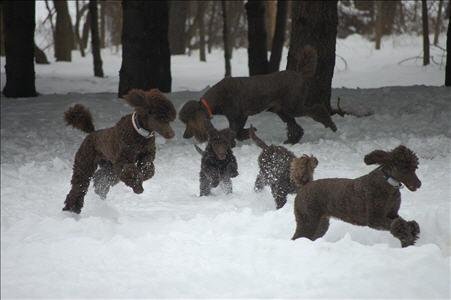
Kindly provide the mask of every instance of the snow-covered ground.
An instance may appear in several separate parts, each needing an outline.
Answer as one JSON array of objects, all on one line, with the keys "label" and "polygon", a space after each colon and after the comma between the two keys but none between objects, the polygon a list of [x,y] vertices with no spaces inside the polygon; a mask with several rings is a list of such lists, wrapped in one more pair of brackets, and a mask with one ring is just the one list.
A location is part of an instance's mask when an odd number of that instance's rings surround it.
[{"label": "snow-covered ground", "polygon": [[[422,37],[405,35],[384,37],[381,50],[374,50],[374,44],[358,35],[354,35],[342,40],[337,40],[337,55],[335,71],[333,79],[333,87],[363,88],[372,88],[386,86],[398,86],[421,85],[442,86],[444,82],[444,72],[446,59],[442,50],[432,46],[431,53],[433,60],[429,66],[423,67],[421,59],[411,59],[399,64],[403,60],[422,55]],[[49,65],[36,65],[36,85],[38,92],[45,94],[61,94],[69,92],[89,93],[108,92],[117,93],[121,60],[121,52],[110,49],[102,50],[103,69],[106,77],[101,79],[93,77],[92,55],[87,50],[87,56],[82,58],[77,50],[72,52],[73,62],[55,62],[52,53],[49,48],[48,59],[53,62]],[[207,55],[207,62],[200,62],[198,52],[194,50],[191,56],[185,55],[172,56],[172,91],[197,91],[214,84],[224,77],[224,59],[222,50],[216,49]],[[248,67],[247,50],[242,48],[234,50],[231,63],[233,76],[248,76]],[[1,88],[5,85],[4,62],[4,57],[1,57]],[[283,51],[281,69],[285,69],[286,65],[287,49]],[[443,33],[439,45],[445,46],[445,37]]]},{"label": "snow-covered ground", "polygon": [[[294,231],[293,194],[282,209],[276,211],[269,189],[257,194],[252,191],[257,171],[258,148],[248,142],[238,144],[234,151],[238,161],[240,174],[233,182],[234,192],[229,196],[216,189],[212,196],[199,198],[198,177],[200,158],[189,140],[181,139],[183,127],[178,120],[174,124],[177,134],[174,140],[157,139],[156,175],[144,184],[145,192],[138,196],[121,183],[113,188],[105,201],[100,200],[90,189],[85,199],[85,206],[80,216],[60,212],[70,183],[73,156],[84,136],[81,132],[65,127],[62,117],[64,110],[73,103],[83,103],[91,109],[97,128],[111,126],[124,114],[130,112],[130,108],[112,93],[90,94],[45,95],[37,98],[1,99],[1,297],[89,298],[96,297],[309,297],[446,298],[450,296],[450,226],[451,94],[449,88],[416,86],[369,89],[333,89],[333,100],[341,96],[343,108],[375,112],[369,117],[333,117],[339,129],[335,133],[308,119],[299,119],[306,132],[301,144],[288,147],[295,153],[315,154],[320,161],[315,178],[336,177],[357,177],[374,169],[363,164],[363,156],[374,149],[391,149],[402,143],[416,151],[420,159],[418,175],[424,185],[415,194],[403,188],[400,214],[408,220],[414,219],[421,225],[421,235],[416,245],[403,249],[389,233],[350,225],[334,219],[326,236],[314,242],[306,239],[289,240]],[[274,114],[264,113],[249,119],[267,142],[280,144],[285,138],[284,126]],[[198,92],[177,92],[169,95],[178,109],[187,99],[198,99]],[[215,116],[215,125],[220,128],[227,126],[225,119]],[[58,89],[61,82],[56,80],[48,86]],[[74,86],[83,78],[73,77]]]}]

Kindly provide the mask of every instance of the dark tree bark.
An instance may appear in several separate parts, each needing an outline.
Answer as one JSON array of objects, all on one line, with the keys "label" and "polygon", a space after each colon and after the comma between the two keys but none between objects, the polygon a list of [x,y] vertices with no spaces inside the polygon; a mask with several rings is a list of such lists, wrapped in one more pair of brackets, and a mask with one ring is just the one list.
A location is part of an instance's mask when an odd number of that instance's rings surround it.
[{"label": "dark tree bark", "polygon": [[123,47],[122,56],[122,64],[120,72],[119,93],[119,97],[125,95],[130,89],[135,88],[146,90],[153,88],[157,88],[164,92],[171,92],[170,54],[168,36],[169,7],[167,1],[123,1],[123,24],[122,43]]},{"label": "dark tree bark", "polygon": [[42,50],[35,44],[34,47],[35,60],[36,64],[50,64],[44,51]]},{"label": "dark tree bark", "polygon": [[72,27],[71,20],[68,9],[68,4],[66,0],[55,0],[53,1],[56,12],[55,38],[54,44],[55,48],[55,55],[56,61],[71,61],[71,51],[74,47],[74,37]]},{"label": "dark tree bark", "polygon": [[100,51],[99,29],[98,26],[98,13],[97,0],[89,0],[89,9],[91,21],[91,48],[93,57],[94,73],[94,77],[103,77],[102,61]]},{"label": "dark tree bark", "polygon": [[423,65],[428,65],[430,62],[430,44],[429,38],[428,17],[428,13],[427,2],[426,0],[422,0],[422,16],[423,46]]},{"label": "dark tree bark", "polygon": [[439,0],[439,4],[436,21],[434,33],[434,37],[433,44],[436,45],[438,44],[438,41],[440,33],[441,20],[442,14],[443,0]]},{"label": "dark tree bark", "polygon": [[257,0],[249,0],[245,5],[248,22],[248,57],[249,75],[266,74],[268,71],[267,48],[267,40],[265,20],[265,5],[263,1]]},{"label": "dark tree bark", "polygon": [[199,38],[199,49],[200,61],[206,62],[206,53],[205,32],[205,21],[204,23],[205,14],[208,2],[204,1],[199,1],[198,4],[198,12],[199,20],[198,18]]},{"label": "dark tree bark", "polygon": [[338,19],[337,14],[337,1],[303,1],[301,2],[293,2],[292,13],[292,21],[291,42],[288,57],[287,69],[299,71],[300,62],[300,58],[299,54],[306,45],[311,45],[316,49],[318,57],[316,72],[314,77],[309,84],[307,100],[307,105],[324,104],[329,111],[332,112],[330,104],[331,90],[331,86],[335,63],[335,51]]},{"label": "dark tree bark", "polygon": [[228,28],[227,9],[225,0],[221,0],[222,17],[223,21],[223,38],[224,48],[225,68],[225,77],[230,77],[231,75],[231,66],[230,61],[231,57],[230,50],[230,46]]},{"label": "dark tree bark", "polygon": [[375,31],[375,50],[379,50],[381,46],[381,41],[383,33],[383,25],[384,27],[383,20],[383,1],[376,1],[376,12]]},{"label": "dark tree bark", "polygon": [[285,37],[286,26],[287,20],[287,13],[288,1],[284,0],[278,0],[277,5],[276,21],[274,37],[273,37],[271,53],[268,69],[269,73],[275,72],[279,71],[280,64]]},{"label": "dark tree bark", "polygon": [[86,45],[83,44],[82,40],[80,35],[79,28],[80,21],[85,11],[87,11],[89,6],[90,5],[86,4],[80,9],[79,4],[79,0],[76,0],[76,19],[74,29],[75,38],[78,44],[80,52],[82,57],[85,57],[85,52],[84,50]]},{"label": "dark tree bark", "polygon": [[181,54],[185,54],[186,38],[186,22],[189,2],[181,0],[171,0],[170,3],[169,33],[169,41],[171,49],[171,54],[177,55]]},{"label": "dark tree bark", "polygon": [[5,61],[6,83],[2,93],[7,97],[33,97],[37,96],[35,85],[34,56],[35,7],[35,1],[10,1],[3,1],[2,5],[5,11],[4,17],[5,29],[5,49],[6,57]]},{"label": "dark tree bark", "polygon": [[53,17],[54,13],[51,9],[48,0],[45,0],[46,10],[47,8],[48,13],[48,17],[47,17],[50,23],[51,28],[52,32],[53,41],[55,42],[55,27],[53,21]]},{"label": "dark tree bark", "polygon": [[100,32],[99,36],[100,42],[100,48],[105,48],[106,44],[105,37],[105,31],[106,13],[106,9],[105,4],[106,6],[105,0],[101,0],[99,1],[100,7]]},{"label": "dark tree bark", "polygon": [[275,33],[276,22],[277,14],[277,3],[280,1],[274,0],[264,0],[265,10],[265,22],[267,37],[267,47],[269,50],[272,46]]},{"label": "dark tree bark", "polygon": [[214,40],[214,33],[213,35],[214,29],[214,22],[216,18],[217,4],[217,2],[216,1],[212,1],[211,6],[211,11],[209,20],[208,31],[208,41],[207,43],[208,53],[211,53],[213,46]]},{"label": "dark tree bark", "polygon": [[5,54],[5,35],[4,30],[5,32],[4,17],[4,10],[6,10],[2,7],[4,6],[3,2],[0,2],[0,56],[4,56]]},{"label": "dark tree bark", "polygon": [[89,37],[90,28],[91,26],[90,22],[91,22],[90,12],[88,10],[87,16],[86,14],[86,19],[83,25],[82,31],[81,42],[83,49],[86,49]]},{"label": "dark tree bark", "polygon": [[[446,45],[447,49],[447,59],[446,63],[445,80],[445,86],[451,86],[451,17],[448,20],[447,39]],[[448,15],[451,16],[451,6],[450,4],[448,7]]]}]

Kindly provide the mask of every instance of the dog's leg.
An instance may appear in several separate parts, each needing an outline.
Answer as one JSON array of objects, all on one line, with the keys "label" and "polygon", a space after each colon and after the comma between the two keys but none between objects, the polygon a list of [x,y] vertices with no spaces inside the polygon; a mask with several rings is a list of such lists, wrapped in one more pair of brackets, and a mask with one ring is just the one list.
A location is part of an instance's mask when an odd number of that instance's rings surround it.
[{"label": "dog's leg", "polygon": [[91,136],[87,136],[76,153],[73,168],[73,173],[71,181],[71,189],[66,198],[65,202],[64,211],[70,211],[76,213],[80,213],[84,203],[84,198],[89,186],[90,180],[96,169],[95,155],[96,153],[93,141]]},{"label": "dog's leg", "polygon": [[271,185],[271,191],[274,198],[276,204],[276,208],[278,209],[282,208],[285,204],[287,200],[286,198],[288,194],[288,193],[284,187],[282,187],[276,184],[272,184],[274,185]]},{"label": "dog's leg", "polygon": [[133,189],[134,193],[139,194],[143,193],[144,190],[142,185],[143,181],[143,175],[134,163],[130,163],[124,165],[120,174],[119,179],[125,183],[125,184]]},{"label": "dog's leg", "polygon": [[304,134],[302,127],[297,124],[295,118],[288,115],[282,112],[276,112],[276,113],[282,120],[284,122],[287,124],[287,137],[288,139],[283,143],[288,144],[294,144],[298,143]]},{"label": "dog's leg", "polygon": [[329,218],[327,217],[322,217],[320,220],[314,236],[315,241],[316,239],[321,237],[324,236],[327,231],[329,227]]},{"label": "dog's leg", "polygon": [[321,218],[320,216],[304,214],[296,214],[296,230],[292,238],[292,240],[294,240],[301,237],[305,237],[308,238],[313,241],[314,240],[318,237],[319,237],[317,231],[319,228]]},{"label": "dog's leg", "polygon": [[137,160],[137,165],[143,176],[143,180],[145,181],[153,177],[155,170],[153,162],[155,156],[153,155],[149,152],[138,157]]},{"label": "dog's leg", "polygon": [[226,116],[229,122],[229,126],[236,134],[236,139],[240,141],[244,140],[249,139],[249,130],[244,128],[245,125],[247,120],[247,116],[241,116],[233,118]]},{"label": "dog's leg", "polygon": [[205,172],[201,172],[200,175],[200,196],[206,196],[210,194],[211,190],[211,183],[209,179],[204,173]]},{"label": "dog's leg", "polygon": [[265,184],[264,176],[262,175],[261,170],[257,176],[254,187],[254,191],[256,192],[260,192],[264,188]]},{"label": "dog's leg", "polygon": [[419,225],[414,221],[407,222],[399,216],[398,218],[394,219],[390,227],[390,233],[401,241],[401,246],[406,247],[415,244],[415,242],[418,238],[419,230]]}]

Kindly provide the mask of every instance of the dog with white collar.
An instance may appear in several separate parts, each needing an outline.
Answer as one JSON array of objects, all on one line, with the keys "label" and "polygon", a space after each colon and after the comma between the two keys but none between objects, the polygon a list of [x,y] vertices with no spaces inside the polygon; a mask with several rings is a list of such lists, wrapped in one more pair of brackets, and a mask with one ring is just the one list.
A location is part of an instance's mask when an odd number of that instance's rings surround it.
[{"label": "dog with white collar", "polygon": [[84,201],[84,197],[88,189],[92,177],[96,193],[105,198],[111,186],[121,181],[132,188],[134,192],[139,194],[143,192],[142,182],[154,176],[155,142],[155,132],[167,139],[173,138],[175,134],[169,123],[176,118],[176,111],[173,105],[159,90],[155,89],[148,91],[133,89],[123,98],[134,108],[134,112],[123,117],[112,127],[95,131],[91,114],[88,109],[78,103],[65,112],[65,119],[67,124],[88,133],[77,152],[75,158],[71,183],[72,187],[66,198],[63,210],[80,214]]},{"label": "dog with white collar", "polygon": [[420,188],[421,183],[415,172],[418,166],[418,159],[414,152],[402,145],[401,145],[390,151],[376,150],[366,155],[364,161],[367,165],[378,164],[378,168],[365,175],[355,179],[339,178],[331,178],[315,180],[304,185],[303,189],[299,190],[295,200],[295,215],[297,226],[292,240],[302,237],[306,237],[313,240],[323,236],[328,230],[330,217],[336,218],[355,225],[366,226],[374,229],[390,231],[393,236],[400,240],[402,247],[412,246],[419,237],[420,229],[417,221],[405,221],[398,213],[401,202],[400,188],[404,185],[412,192]]}]

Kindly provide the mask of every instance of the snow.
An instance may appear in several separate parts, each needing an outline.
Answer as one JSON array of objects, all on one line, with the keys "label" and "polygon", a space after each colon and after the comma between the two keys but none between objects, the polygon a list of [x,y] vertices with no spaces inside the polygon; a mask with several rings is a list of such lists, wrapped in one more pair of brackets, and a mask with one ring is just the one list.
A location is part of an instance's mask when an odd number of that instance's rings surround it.
[{"label": "snow", "polygon": [[[306,239],[290,240],[295,228],[292,194],[282,209],[276,211],[270,190],[254,193],[253,184],[258,171],[257,160],[259,149],[249,142],[239,143],[235,149],[240,175],[233,180],[234,193],[225,196],[218,188],[210,197],[199,197],[198,177],[200,158],[191,141],[182,138],[183,127],[178,119],[174,124],[176,137],[169,141],[157,137],[156,175],[144,184],[145,193],[138,195],[121,183],[114,187],[104,202],[90,189],[85,199],[85,205],[80,216],[62,212],[63,201],[69,189],[73,157],[85,134],[63,125],[63,111],[72,103],[82,103],[91,109],[97,128],[110,126],[131,109],[113,93],[49,95],[26,99],[1,99],[1,297],[87,298],[100,297],[190,297],[267,297],[446,298],[450,296],[450,261],[451,247],[450,224],[451,94],[449,88],[416,86],[369,89],[333,89],[333,103],[340,96],[342,108],[361,112],[372,111],[373,115],[361,118],[333,116],[339,130],[334,133],[310,119],[298,118],[306,133],[301,143],[287,148],[298,154],[314,154],[319,160],[315,178],[361,176],[374,168],[363,163],[363,156],[375,149],[391,149],[402,143],[416,151],[420,159],[418,174],[423,186],[416,192],[401,190],[403,201],[399,214],[408,220],[415,219],[421,227],[420,238],[415,246],[404,248],[388,233],[333,220],[327,235],[314,242]],[[258,128],[258,134],[266,141],[280,145],[285,138],[284,124],[272,113],[263,113],[247,121]],[[178,108],[189,99],[198,99],[200,92],[177,92],[168,95]],[[42,78],[49,86],[62,89],[65,79]],[[224,118],[214,117],[215,127],[222,128],[228,124]]]},{"label": "snow", "polygon": [[[420,36],[413,36],[405,35],[384,37],[381,50],[375,50],[373,43],[358,35],[353,35],[343,40],[337,39],[337,54],[335,72],[333,79],[333,87],[364,88],[373,88],[387,86],[404,86],[417,85],[442,86],[444,82],[445,64],[445,52],[431,45],[431,53],[433,60],[429,66],[422,66],[422,59],[411,59],[399,64],[403,60],[422,55],[422,40]],[[52,51],[48,49],[48,59],[52,61],[50,65],[35,65],[37,91],[44,94],[63,94],[68,92],[89,93],[107,92],[116,93],[118,88],[121,54],[120,50],[102,49],[103,68],[106,78],[99,79],[93,76],[92,56],[89,49],[86,57],[82,58],[78,50],[72,52],[72,62],[54,62]],[[173,82],[172,91],[201,90],[218,82],[224,75],[224,53],[219,49],[214,49],[211,54],[207,54],[207,62],[200,62],[198,51],[193,51],[191,56],[185,55],[176,55],[171,57],[171,65]],[[247,49],[234,49],[231,63],[233,76],[248,76],[248,68]],[[4,64],[4,56],[0,62],[2,89],[5,83]],[[282,57],[281,69],[285,69],[288,51],[285,47]],[[442,33],[439,45],[445,45],[445,35]]]},{"label": "snow", "polygon": [[[36,85],[41,97],[25,99],[1,98],[1,298],[25,297],[62,298],[153,297],[210,298],[214,297],[293,298],[325,297],[356,298],[450,298],[450,273],[451,237],[450,227],[451,173],[451,89],[442,87],[444,79],[444,55],[436,46],[430,49],[436,63],[423,67],[420,59],[398,62],[421,54],[421,37],[404,35],[384,38],[381,50],[374,50],[374,45],[356,34],[344,40],[337,40],[337,59],[333,83],[333,106],[339,96],[344,109],[360,113],[373,112],[366,118],[333,116],[339,130],[334,133],[310,119],[298,118],[305,131],[302,143],[287,147],[296,154],[313,154],[320,160],[314,178],[362,176],[374,168],[363,163],[363,156],[375,149],[391,149],[402,143],[414,150],[420,158],[418,174],[423,186],[415,193],[403,188],[400,215],[407,220],[417,220],[422,230],[416,246],[400,248],[399,242],[388,233],[333,220],[326,236],[314,242],[304,239],[290,240],[295,228],[293,209],[294,195],[290,195],[285,206],[277,211],[269,189],[257,194],[252,189],[258,171],[257,160],[259,149],[249,142],[239,143],[235,149],[240,175],[233,180],[233,194],[225,195],[217,188],[210,197],[199,197],[198,174],[201,160],[191,141],[182,138],[183,127],[179,120],[173,123],[177,136],[169,142],[157,136],[156,175],[144,184],[145,193],[138,195],[121,183],[113,188],[103,202],[90,188],[81,215],[61,212],[69,188],[74,155],[85,134],[65,126],[62,113],[73,103],[82,103],[91,109],[97,129],[111,126],[132,109],[116,97],[122,53],[108,49],[101,50],[106,78],[93,78],[91,54],[83,58],[74,50],[72,63],[55,62],[50,52],[51,65],[36,65]],[[172,57],[173,93],[168,94],[178,110],[187,100],[199,98],[202,90],[222,79],[224,72],[223,52],[215,48],[204,63],[199,61],[198,53]],[[285,126],[273,113],[263,113],[248,119],[258,130],[259,137],[270,143],[281,144],[285,139]],[[232,75],[248,76],[247,50],[234,49],[232,61]],[[229,125],[223,117],[214,117],[217,129]],[[1,57],[1,88],[5,84],[4,61]],[[286,67],[286,48],[280,66]],[[38,2],[42,12],[43,2]]]}]

